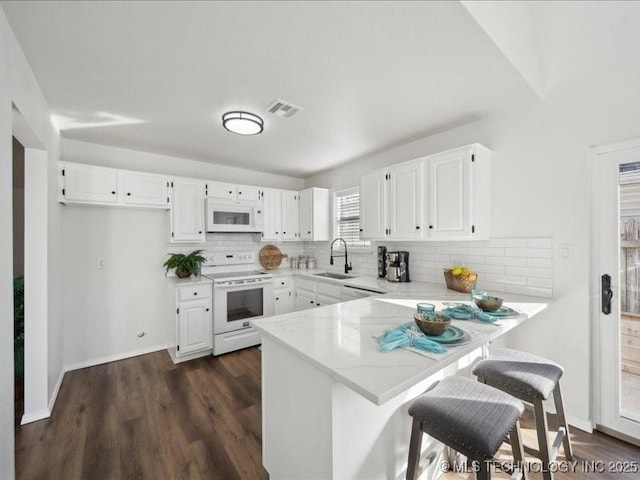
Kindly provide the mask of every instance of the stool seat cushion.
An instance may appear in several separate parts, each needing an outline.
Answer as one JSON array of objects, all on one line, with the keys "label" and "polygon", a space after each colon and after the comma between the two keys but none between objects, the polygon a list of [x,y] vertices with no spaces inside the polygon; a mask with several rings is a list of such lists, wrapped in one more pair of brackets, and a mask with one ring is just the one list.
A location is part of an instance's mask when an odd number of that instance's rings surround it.
[{"label": "stool seat cushion", "polygon": [[563,373],[563,368],[551,361],[538,356],[520,351],[508,349],[495,349],[488,358],[479,362],[473,370],[474,374],[487,383],[524,400],[528,398],[539,399],[547,399],[557,384]]},{"label": "stool seat cushion", "polygon": [[477,460],[491,459],[523,413],[523,404],[513,397],[492,387],[460,377],[447,377],[432,390],[418,397],[410,406],[408,414],[422,422],[422,431],[463,454]]}]

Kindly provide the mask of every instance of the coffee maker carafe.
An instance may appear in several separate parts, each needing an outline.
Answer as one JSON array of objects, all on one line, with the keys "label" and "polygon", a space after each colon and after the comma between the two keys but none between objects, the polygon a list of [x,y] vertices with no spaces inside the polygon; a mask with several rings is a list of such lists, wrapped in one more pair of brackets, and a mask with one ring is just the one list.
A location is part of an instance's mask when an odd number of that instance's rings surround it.
[{"label": "coffee maker carafe", "polygon": [[410,282],[409,269],[409,252],[405,251],[397,251],[395,252],[387,252],[387,258],[388,262],[387,269],[387,280],[391,282]]}]

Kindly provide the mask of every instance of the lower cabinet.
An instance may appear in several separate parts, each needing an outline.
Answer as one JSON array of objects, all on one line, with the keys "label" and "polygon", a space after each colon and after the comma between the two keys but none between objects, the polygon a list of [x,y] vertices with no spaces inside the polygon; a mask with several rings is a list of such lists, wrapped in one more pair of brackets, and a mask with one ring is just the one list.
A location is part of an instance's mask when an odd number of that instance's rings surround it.
[{"label": "lower cabinet", "polygon": [[293,295],[291,289],[285,288],[287,289],[277,289],[274,291],[275,297],[275,302],[274,315],[279,315],[289,313],[293,310]]},{"label": "lower cabinet", "polygon": [[315,293],[311,291],[302,289],[297,289],[295,299],[295,311],[303,310],[315,307]]},{"label": "lower cabinet", "polygon": [[[176,286],[176,313],[175,362],[186,360],[210,353],[213,346],[212,317],[212,291],[210,283]],[[181,282],[177,279],[176,283]]]},{"label": "lower cabinet", "polygon": [[295,304],[295,311],[300,310],[334,304],[341,302],[341,286],[325,282],[314,281],[307,279],[297,279],[296,283]]}]

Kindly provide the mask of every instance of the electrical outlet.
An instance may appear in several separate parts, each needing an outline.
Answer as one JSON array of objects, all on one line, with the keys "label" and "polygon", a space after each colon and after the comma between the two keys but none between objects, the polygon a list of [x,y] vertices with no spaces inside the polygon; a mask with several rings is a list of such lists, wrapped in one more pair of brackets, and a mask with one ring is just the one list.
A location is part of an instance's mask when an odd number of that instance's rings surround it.
[{"label": "electrical outlet", "polygon": [[96,268],[99,269],[104,269],[105,267],[105,263],[104,259],[100,258],[98,258],[96,262]]}]

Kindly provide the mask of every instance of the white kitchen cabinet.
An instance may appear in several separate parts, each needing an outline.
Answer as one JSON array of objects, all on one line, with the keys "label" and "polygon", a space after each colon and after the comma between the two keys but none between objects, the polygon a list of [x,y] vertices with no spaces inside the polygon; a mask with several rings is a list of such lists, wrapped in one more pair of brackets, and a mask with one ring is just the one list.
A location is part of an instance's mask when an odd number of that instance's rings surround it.
[{"label": "white kitchen cabinet", "polygon": [[423,179],[421,173],[422,165],[421,161],[413,161],[389,168],[386,175],[388,183],[388,199],[389,217],[388,238],[401,240],[418,239],[422,238],[422,211]]},{"label": "white kitchen cabinet", "polygon": [[329,190],[320,188],[313,187],[299,192],[299,239],[310,241],[327,241],[331,239],[330,230],[330,215],[331,211]]},{"label": "white kitchen cabinet", "polygon": [[240,185],[222,182],[208,181],[206,184],[206,190],[207,196],[217,198],[229,200],[251,200],[259,202],[262,200],[261,192],[261,188],[256,186]]},{"label": "white kitchen cabinet", "polygon": [[284,190],[282,192],[282,225],[281,240],[285,241],[288,240],[297,240],[298,238],[299,215],[298,192],[294,191]]},{"label": "white kitchen cabinet", "polygon": [[61,184],[59,201],[63,203],[77,203],[111,205],[117,205],[119,201],[118,192],[118,170],[110,168],[100,167],[90,165],[70,163],[61,163]]},{"label": "white kitchen cabinet", "polygon": [[490,151],[478,144],[430,156],[423,160],[423,184],[426,188],[425,196],[428,209],[425,219],[426,231],[429,239],[437,240],[489,238],[490,212],[489,206],[490,198]]},{"label": "white kitchen cabinet", "polygon": [[207,355],[213,348],[212,314],[212,289],[210,283],[191,283],[181,280],[174,280],[176,293],[176,320],[174,361],[181,361],[195,357],[198,352]]},{"label": "white kitchen cabinet", "polygon": [[382,239],[386,238],[388,229],[387,222],[387,202],[386,198],[387,176],[386,171],[377,171],[361,177],[360,192],[360,239]]},{"label": "white kitchen cabinet", "polygon": [[307,309],[315,307],[315,292],[303,289],[296,289],[295,300],[295,310],[298,311]]},{"label": "white kitchen cabinet", "polygon": [[205,221],[204,204],[205,200],[204,187],[204,182],[196,180],[186,179],[174,179],[172,183],[172,193],[173,199],[170,217],[171,229],[171,243],[191,243],[204,242],[206,237],[205,232]]},{"label": "white kitchen cabinet", "polygon": [[265,188],[263,191],[263,200],[264,226],[262,236],[262,240],[267,241],[277,241],[281,240],[282,224],[282,191],[277,189]]},{"label": "white kitchen cabinet", "polygon": [[168,207],[170,203],[170,198],[168,193],[170,182],[166,176],[129,171],[119,171],[120,197],[125,205],[135,206],[158,207]]},{"label": "white kitchen cabinet", "polygon": [[293,292],[289,289],[274,289],[275,302],[274,315],[279,315],[289,313],[293,310]]}]

